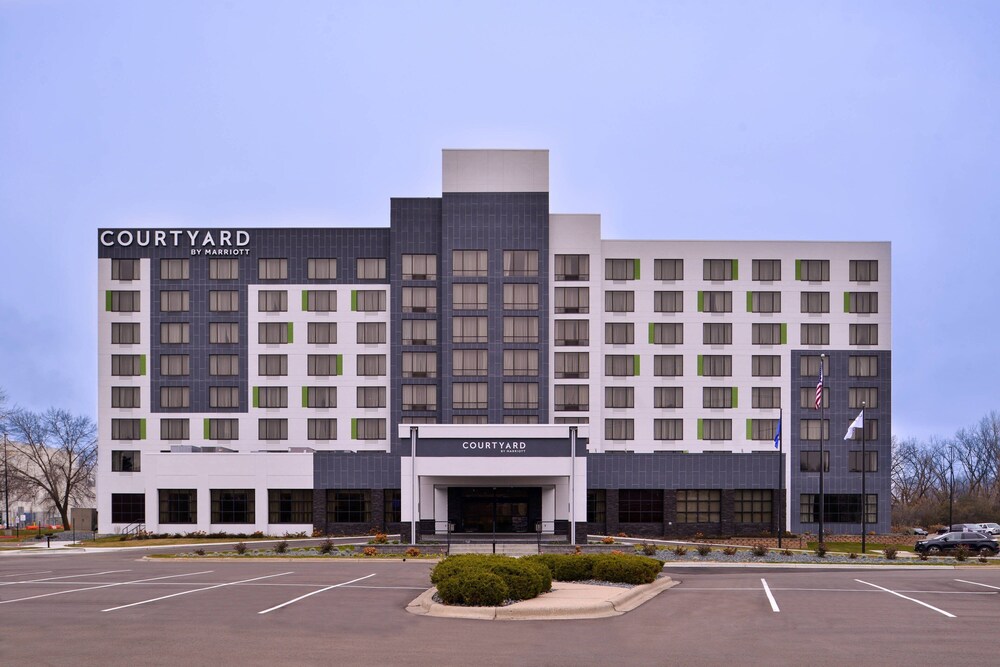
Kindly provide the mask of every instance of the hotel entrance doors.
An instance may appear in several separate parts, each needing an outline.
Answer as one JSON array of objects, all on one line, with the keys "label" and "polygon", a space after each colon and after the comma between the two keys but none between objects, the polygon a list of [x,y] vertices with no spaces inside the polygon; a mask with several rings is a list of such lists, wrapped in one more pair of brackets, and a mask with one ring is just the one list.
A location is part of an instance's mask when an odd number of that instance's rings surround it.
[{"label": "hotel entrance doors", "polygon": [[448,491],[449,501],[449,520],[454,523],[458,532],[473,533],[523,533],[534,532],[536,522],[541,521],[541,489],[537,487],[451,487]]}]

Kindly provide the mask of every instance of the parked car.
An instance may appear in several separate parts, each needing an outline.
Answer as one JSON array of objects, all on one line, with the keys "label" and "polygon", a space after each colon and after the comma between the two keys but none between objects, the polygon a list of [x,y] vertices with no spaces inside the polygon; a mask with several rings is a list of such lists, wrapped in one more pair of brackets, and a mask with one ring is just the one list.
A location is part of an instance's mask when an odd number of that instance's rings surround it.
[{"label": "parked car", "polygon": [[978,527],[977,528],[976,532],[978,532],[989,535],[995,535],[1000,534],[1000,524],[994,523],[980,523],[974,525]]},{"label": "parked car", "polygon": [[915,527],[910,530],[912,530],[912,534],[920,536],[924,536],[928,535],[928,531],[924,529],[919,527]]},{"label": "parked car", "polygon": [[913,549],[918,553],[925,553],[933,555],[954,551],[961,546],[966,546],[970,552],[982,555],[996,555],[1000,550],[1000,543],[995,539],[976,532],[950,532],[925,540],[917,541]]},{"label": "parked car", "polygon": [[986,534],[981,527],[982,524],[965,523],[963,524],[954,524],[949,527],[947,526],[942,527],[937,530],[937,534],[941,535],[950,532],[975,532],[983,534]]}]

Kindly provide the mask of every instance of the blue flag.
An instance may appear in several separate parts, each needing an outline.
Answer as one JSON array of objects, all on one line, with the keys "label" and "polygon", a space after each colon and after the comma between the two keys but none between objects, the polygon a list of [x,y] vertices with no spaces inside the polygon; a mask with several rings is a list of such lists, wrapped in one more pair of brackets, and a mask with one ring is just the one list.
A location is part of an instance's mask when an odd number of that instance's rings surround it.
[{"label": "blue flag", "polygon": [[779,418],[777,425],[776,432],[774,438],[774,445],[776,449],[780,449],[781,429],[781,421]]}]

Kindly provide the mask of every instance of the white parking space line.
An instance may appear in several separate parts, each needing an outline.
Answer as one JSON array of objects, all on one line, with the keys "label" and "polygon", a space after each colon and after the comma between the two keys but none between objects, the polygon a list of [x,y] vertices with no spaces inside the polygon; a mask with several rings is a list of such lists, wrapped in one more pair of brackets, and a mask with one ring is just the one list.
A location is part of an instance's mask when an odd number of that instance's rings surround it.
[{"label": "white parking space line", "polygon": [[255,581],[292,574],[294,572],[284,572],[282,573],[269,575],[238,581],[219,584],[177,593],[137,602],[110,608],[102,610],[102,612],[109,612],[154,602],[198,592]]},{"label": "white parking space line", "polygon": [[916,603],[950,618],[955,618],[956,616],[948,612],[911,597],[906,596],[886,588],[858,579],[854,579],[859,583],[871,586],[896,596]]},{"label": "white parking space line", "polygon": [[4,574],[0,575],[0,577],[7,578],[5,577],[25,576],[29,576],[41,574],[51,573],[53,571],[40,571],[38,572],[34,572],[11,574]]},{"label": "white parking space line", "polygon": [[210,573],[213,571],[203,571],[194,573],[170,575],[138,580],[119,582],[100,585],[77,589],[58,591],[55,592],[8,600],[0,601],[0,605],[13,603],[66,594],[100,589],[124,585],[141,583],[173,578]]},{"label": "white parking space line", "polygon": [[328,586],[323,588],[303,595],[283,603],[259,612],[257,613],[260,615],[268,613],[292,604],[316,594],[336,588],[346,586],[355,582],[364,580],[369,578],[375,576],[375,573],[339,584]]},{"label": "white parking space line", "polygon": [[344,585],[344,587],[355,589],[372,589],[379,590],[383,589],[388,590],[419,590],[423,591],[427,590],[427,587],[399,586],[371,586],[361,585],[357,586],[353,585]]},{"label": "white parking space line", "polygon": [[1000,592],[1000,587],[986,584],[959,579],[955,579],[955,581],[983,587],[993,589]]},{"label": "white parking space line", "polygon": [[765,579],[761,577],[761,582],[773,612],[778,613],[780,610]]},{"label": "white parking space line", "polygon": [[130,572],[132,570],[113,570],[86,574],[78,574],[52,577],[34,580],[7,582],[0,582],[0,586],[5,586],[9,585],[38,583],[58,580],[63,579],[70,579],[80,577],[100,576],[101,575],[116,573]]}]

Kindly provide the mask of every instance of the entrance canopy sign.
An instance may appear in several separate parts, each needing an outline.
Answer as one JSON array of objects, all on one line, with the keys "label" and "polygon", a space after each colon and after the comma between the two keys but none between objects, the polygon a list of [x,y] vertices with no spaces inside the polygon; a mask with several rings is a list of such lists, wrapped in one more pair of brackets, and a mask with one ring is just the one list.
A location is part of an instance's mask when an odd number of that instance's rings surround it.
[{"label": "entrance canopy sign", "polygon": [[[417,457],[492,457],[509,458],[532,457],[567,457],[571,455],[569,438],[521,438],[517,439],[481,438],[419,438],[417,448]],[[576,456],[586,456],[586,439],[578,438]]]}]

